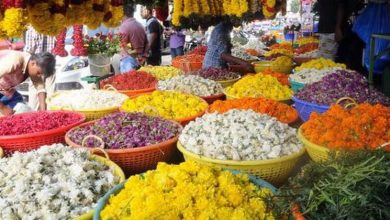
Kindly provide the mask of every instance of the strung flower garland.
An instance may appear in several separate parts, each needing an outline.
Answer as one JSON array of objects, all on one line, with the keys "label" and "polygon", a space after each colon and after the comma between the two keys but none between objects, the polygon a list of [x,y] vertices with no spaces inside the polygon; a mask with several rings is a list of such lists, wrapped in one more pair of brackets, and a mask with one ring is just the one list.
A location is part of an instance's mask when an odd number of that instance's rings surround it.
[{"label": "strung flower garland", "polygon": [[68,52],[65,49],[65,43],[66,33],[67,29],[65,27],[58,36],[57,34],[56,41],[56,43],[54,49],[53,47],[52,53],[53,55],[57,55],[61,57],[65,57],[68,56]]},{"label": "strung flower garland", "polygon": [[124,15],[123,12],[123,7],[122,5],[116,6],[111,3],[111,4],[109,7],[109,12],[111,12],[111,17],[108,21],[104,21],[103,24],[108,27],[115,27],[119,26],[121,22]]},{"label": "strung flower garland", "polygon": [[54,6],[51,2],[46,3],[38,3],[32,6],[27,6],[29,22],[31,22],[30,23],[36,31],[45,35],[54,36],[61,31],[64,27],[64,26],[66,19],[64,14],[58,13],[52,13],[51,14],[50,9]]},{"label": "strung flower garland", "polygon": [[270,18],[274,16],[275,14],[275,10],[276,0],[263,0],[263,4],[262,11],[264,15],[266,18]]},{"label": "strung flower garland", "polygon": [[26,11],[23,7],[23,1],[21,0],[7,0],[3,1],[3,6],[5,10],[4,15],[4,16],[0,21],[0,37],[5,37],[4,35],[11,38],[16,37],[21,37],[24,32],[26,29],[27,22]]}]

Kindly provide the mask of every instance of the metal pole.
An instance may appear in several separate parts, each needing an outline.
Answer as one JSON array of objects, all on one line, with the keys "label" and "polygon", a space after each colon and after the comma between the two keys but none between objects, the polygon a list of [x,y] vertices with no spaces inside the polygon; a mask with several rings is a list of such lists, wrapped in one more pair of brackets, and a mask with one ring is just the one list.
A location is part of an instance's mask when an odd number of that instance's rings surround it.
[{"label": "metal pole", "polygon": [[372,87],[374,83],[373,82],[373,76],[375,60],[375,37],[373,36],[371,36],[370,41],[370,54],[369,71],[368,80],[371,87]]}]

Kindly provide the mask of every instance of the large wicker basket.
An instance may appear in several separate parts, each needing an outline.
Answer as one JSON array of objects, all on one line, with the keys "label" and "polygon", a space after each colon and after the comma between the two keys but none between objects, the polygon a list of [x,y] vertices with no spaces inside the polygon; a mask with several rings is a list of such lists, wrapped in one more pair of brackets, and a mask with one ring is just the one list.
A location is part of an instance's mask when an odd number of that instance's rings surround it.
[{"label": "large wicker basket", "polygon": [[[113,161],[119,165],[123,169],[127,175],[135,174],[144,172],[150,169],[154,169],[158,162],[167,162],[172,159],[173,154],[176,150],[176,145],[178,138],[178,136],[171,139],[165,141],[158,144],[150,145],[143,147],[132,148],[122,149],[103,149]],[[65,136],[65,140],[67,144],[73,147],[83,147],[82,145],[74,143],[69,137],[69,133],[76,129],[95,123],[95,121],[91,121],[83,124],[70,130]],[[178,126],[182,127],[181,125],[174,121]],[[95,146],[98,147],[103,147],[105,143],[102,143],[103,146]],[[94,150],[91,147],[90,150]]]},{"label": "large wicker basket", "polygon": [[180,152],[182,152],[186,161],[195,161],[201,164],[223,168],[231,169],[250,174],[264,179],[275,185],[282,185],[286,181],[296,164],[303,155],[305,153],[305,149],[303,148],[298,152],[294,154],[287,156],[282,157],[278,159],[273,159],[257,161],[243,161],[221,160],[213,159],[198,155],[186,150],[180,142],[178,142],[177,146]]},{"label": "large wicker basket", "polygon": [[[72,124],[62,127],[45,131],[27,134],[20,135],[0,136],[0,146],[3,150],[5,155],[6,156],[10,155],[17,151],[22,152],[26,152],[34,150],[44,145],[50,145],[56,143],[64,143],[65,141],[64,137],[67,131],[74,127],[79,125],[85,121],[86,117],[82,114],[74,112],[70,112],[68,113],[76,114],[80,116],[80,120]],[[40,113],[38,112],[30,112],[24,113],[18,115],[32,115]]]}]

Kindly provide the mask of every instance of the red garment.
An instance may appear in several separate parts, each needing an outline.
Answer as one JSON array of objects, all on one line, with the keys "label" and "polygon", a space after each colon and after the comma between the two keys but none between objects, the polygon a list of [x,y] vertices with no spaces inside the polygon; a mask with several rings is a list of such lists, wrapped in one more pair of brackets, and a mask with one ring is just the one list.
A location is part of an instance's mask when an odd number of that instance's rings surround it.
[{"label": "red garment", "polygon": [[[119,31],[123,36],[127,46],[128,42],[129,43],[131,44],[133,49],[139,54],[143,54],[147,43],[147,39],[145,31],[145,28],[134,18],[129,18],[125,20],[124,20],[120,26]],[[121,54],[123,58],[124,57],[129,55],[126,50],[122,48]]]}]

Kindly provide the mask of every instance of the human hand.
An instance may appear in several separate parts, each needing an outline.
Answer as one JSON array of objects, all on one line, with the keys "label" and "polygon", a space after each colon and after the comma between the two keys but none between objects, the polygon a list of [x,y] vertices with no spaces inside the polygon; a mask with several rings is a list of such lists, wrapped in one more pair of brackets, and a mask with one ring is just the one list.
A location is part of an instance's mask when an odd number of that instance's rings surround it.
[{"label": "human hand", "polygon": [[11,115],[12,115],[14,114],[14,110],[8,107],[9,106],[2,105],[2,107],[0,107],[0,115],[6,116]]}]

